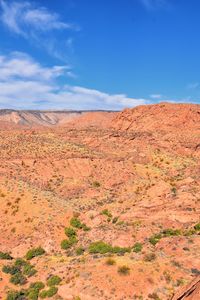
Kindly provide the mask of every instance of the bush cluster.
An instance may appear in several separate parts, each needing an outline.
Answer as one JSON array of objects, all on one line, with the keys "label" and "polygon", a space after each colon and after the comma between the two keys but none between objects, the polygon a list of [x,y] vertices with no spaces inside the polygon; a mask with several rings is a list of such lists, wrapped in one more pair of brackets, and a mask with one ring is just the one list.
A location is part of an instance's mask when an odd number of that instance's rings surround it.
[{"label": "bush cluster", "polygon": [[66,229],[65,227],[65,233],[69,239],[70,238],[77,236],[76,235],[76,231],[72,228],[71,227],[67,227]]},{"label": "bush cluster", "polygon": [[45,250],[41,247],[36,247],[38,248],[33,248],[29,250],[26,254],[26,259],[29,260],[30,260],[35,257],[40,256],[44,254],[45,254]]},{"label": "bush cluster", "polygon": [[78,241],[76,235],[77,235],[75,230],[73,228],[69,227],[70,228],[65,228],[65,234],[67,235],[68,239],[63,240],[61,243],[61,248],[65,250],[69,249],[72,246]]},{"label": "bush cluster", "polygon": [[123,254],[127,252],[131,252],[131,249],[129,248],[123,248],[118,246],[114,246],[114,247],[109,244],[106,243],[102,241],[96,241],[98,242],[91,243],[89,246],[89,253],[93,254],[98,253],[103,254],[110,253]]},{"label": "bush cluster", "polygon": [[57,285],[61,282],[61,278],[60,277],[56,275],[52,275],[47,281],[47,285],[50,287],[46,290],[44,290],[45,286],[46,285],[42,282],[39,282],[41,281],[31,283],[27,289],[23,289],[20,291],[10,291],[8,292],[6,300],[26,300],[24,299],[31,300],[38,300],[38,298],[48,298],[52,297],[57,293],[58,289],[56,286]]},{"label": "bush cluster", "polygon": [[11,275],[10,280],[10,282],[16,285],[24,285],[27,281],[27,277],[29,277],[33,276],[37,272],[32,265],[28,262],[20,258],[18,259],[16,259],[15,263],[12,265],[4,265],[2,269],[3,272]]},{"label": "bush cluster", "polygon": [[12,260],[13,259],[11,255],[10,254],[6,252],[1,252],[0,250],[0,259],[5,260]]},{"label": "bush cluster", "polygon": [[62,240],[61,243],[61,249],[66,250],[72,247],[77,241],[76,239],[67,239],[69,240],[66,239],[64,240]]},{"label": "bush cluster", "polygon": [[149,242],[153,245],[155,246],[160,240],[162,238],[174,236],[178,236],[182,235],[186,236],[190,236],[194,234],[197,234],[200,230],[200,223],[197,223],[194,227],[183,231],[179,229],[173,229],[171,228],[165,229],[159,233],[158,234],[154,234],[153,236],[149,238]]},{"label": "bush cluster", "polygon": [[28,289],[24,289],[20,291],[10,291],[8,292],[6,300],[20,300],[24,299],[33,300],[37,300],[39,296],[40,291],[45,287],[44,283],[40,282],[33,282],[35,283],[31,283]]},{"label": "bush cluster", "polygon": [[53,286],[51,287],[47,290],[44,290],[39,294],[40,298],[45,299],[43,298],[48,298],[52,297],[57,293],[58,289],[57,287]]},{"label": "bush cluster", "polygon": [[[89,228],[85,223],[81,223],[81,222],[77,217],[73,217],[72,219],[71,217],[70,223],[71,227],[66,227],[65,229],[65,233],[68,238],[69,239],[63,239],[65,240],[61,241],[61,248],[65,250],[69,249],[70,248],[75,244],[78,242],[77,235],[77,233],[75,229],[74,228],[78,229],[82,229],[85,231],[86,231],[90,230],[90,226]],[[82,254],[81,251],[82,250],[77,250],[78,253],[76,254],[80,255]]]},{"label": "bush cluster", "polygon": [[22,285],[26,284],[27,280],[25,276],[20,272],[17,272],[17,273],[11,276],[10,281],[12,284],[17,285]]},{"label": "bush cluster", "polygon": [[181,230],[179,229],[174,229],[168,228],[170,229],[166,229],[162,231],[162,236],[164,237],[177,236],[181,235]]},{"label": "bush cluster", "polygon": [[70,224],[71,226],[78,229],[83,229],[84,231],[88,231],[90,230],[90,226],[89,228],[85,223],[81,223],[81,222],[77,217],[73,217],[72,219],[71,217]]},{"label": "bush cluster", "polygon": [[151,237],[149,238],[149,242],[153,245],[155,246],[160,240],[162,237],[163,236],[159,233],[160,234],[155,234]]},{"label": "bush cluster", "polygon": [[62,280],[58,275],[52,275],[47,281],[47,285],[51,287],[52,286],[58,285]]},{"label": "bush cluster", "polygon": [[151,237],[149,238],[149,242],[153,245],[155,246],[160,240],[161,239],[167,237],[173,236],[177,236],[181,235],[182,231],[178,229],[174,229],[168,228],[170,229],[165,229],[161,232],[157,234],[155,234]]}]

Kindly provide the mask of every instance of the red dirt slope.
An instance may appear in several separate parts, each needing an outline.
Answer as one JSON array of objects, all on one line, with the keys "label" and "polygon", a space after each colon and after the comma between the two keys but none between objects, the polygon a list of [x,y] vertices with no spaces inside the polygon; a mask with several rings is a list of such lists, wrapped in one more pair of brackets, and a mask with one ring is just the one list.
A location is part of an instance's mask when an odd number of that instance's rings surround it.
[{"label": "red dirt slope", "polygon": [[139,106],[131,109],[127,109],[118,114],[112,121],[112,125],[115,129],[122,130],[150,130],[148,131],[157,130],[179,130],[192,128],[193,129],[200,130],[200,105],[188,104],[181,104],[159,103],[161,104],[153,105]]},{"label": "red dirt slope", "polygon": [[94,127],[98,127],[105,128],[110,127],[111,123],[113,119],[118,113],[116,112],[90,112],[82,114],[78,116],[77,116],[68,122],[68,124],[66,121],[66,125],[71,127],[80,128]]}]

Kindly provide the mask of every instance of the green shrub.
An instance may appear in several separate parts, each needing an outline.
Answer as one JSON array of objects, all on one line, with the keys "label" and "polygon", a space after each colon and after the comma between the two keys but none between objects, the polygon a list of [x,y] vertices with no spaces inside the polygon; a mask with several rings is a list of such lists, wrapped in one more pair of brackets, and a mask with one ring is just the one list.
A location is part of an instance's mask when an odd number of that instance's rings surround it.
[{"label": "green shrub", "polygon": [[7,295],[6,300],[22,300],[26,298],[24,297],[25,295],[23,291],[9,291]]},{"label": "green shrub", "polygon": [[114,246],[114,248],[113,246],[110,252],[112,253],[119,254],[125,254],[126,252],[130,253],[131,252],[131,248],[125,247]]},{"label": "green shrub", "polygon": [[39,292],[39,290],[31,288],[29,288],[29,290],[27,292],[27,296],[28,300],[38,300]]},{"label": "green shrub", "polygon": [[82,255],[84,252],[85,251],[83,247],[80,247],[76,249],[76,254],[78,255]]},{"label": "green shrub", "polygon": [[123,254],[127,252],[131,253],[131,249],[129,248],[124,248],[117,246],[112,247],[111,245],[106,243],[102,241],[96,241],[98,242],[91,243],[89,247],[89,253],[95,254],[96,253],[104,254],[108,253]]},{"label": "green shrub", "polygon": [[0,259],[3,260],[12,260],[13,259],[11,255],[9,253],[3,252],[0,251]]},{"label": "green shrub", "polygon": [[10,266],[8,265],[3,266],[2,271],[5,273],[13,275],[20,273],[29,277],[33,276],[37,271],[35,270],[33,266],[24,260],[22,259],[16,259],[15,264]]},{"label": "green shrub", "polygon": [[47,281],[47,285],[51,287],[52,286],[58,285],[62,280],[59,276],[55,275],[52,275]]},{"label": "green shrub", "polygon": [[71,246],[71,244],[69,240],[62,240],[61,243],[61,248],[64,250],[66,250],[70,248]]},{"label": "green shrub", "polygon": [[68,228],[65,228],[65,234],[66,234],[68,238],[75,237],[76,235],[76,231],[72,228],[70,227],[66,227]]},{"label": "green shrub", "polygon": [[[78,229],[83,229],[85,231],[89,231],[91,228],[86,225],[85,223],[81,223],[81,222],[77,217],[73,217],[72,219],[71,217],[70,224],[71,226]],[[72,231],[71,232],[71,229],[69,233],[67,229],[67,232],[65,232],[69,238],[70,236],[70,235]]]},{"label": "green shrub", "polygon": [[53,286],[51,287],[47,290],[42,291],[39,296],[41,297],[39,298],[48,298],[52,297],[57,293],[58,289],[58,288]]},{"label": "green shrub", "polygon": [[6,265],[4,266],[3,266],[2,270],[4,273],[14,275],[20,272],[20,267],[16,266],[10,266]]},{"label": "green shrub", "polygon": [[39,282],[35,282],[30,284],[30,288],[36,289],[39,290],[43,289],[45,286],[43,282],[37,281]]},{"label": "green shrub", "polygon": [[39,247],[31,249],[27,252],[26,257],[27,258],[25,259],[30,260],[35,257],[43,255],[45,252],[45,251],[42,247]]},{"label": "green shrub", "polygon": [[177,229],[173,229],[169,228],[170,229],[166,229],[162,231],[163,237],[177,236],[181,235],[181,230]]},{"label": "green shrub", "polygon": [[164,229],[161,233],[156,234],[149,238],[149,242],[153,245],[155,246],[160,240],[162,238],[173,236],[178,236],[182,234],[185,235],[189,234],[188,235],[192,233],[192,231],[189,231],[183,232],[179,229],[175,229],[169,228],[168,229]]},{"label": "green shrub", "polygon": [[134,244],[133,248],[133,252],[137,253],[141,252],[142,248],[142,244],[137,242],[137,243]]},{"label": "green shrub", "polygon": [[157,234],[153,235],[153,236],[149,238],[149,242],[153,245],[155,246],[160,240],[162,237],[162,235],[160,234]]},{"label": "green shrub", "polygon": [[77,240],[75,236],[73,237],[71,237],[71,238],[67,240],[63,240],[61,243],[61,248],[65,250],[69,249],[70,248],[76,243],[77,243]]},{"label": "green shrub", "polygon": [[75,235],[73,238],[72,236],[69,240],[71,244],[72,245],[76,244],[78,241]]},{"label": "green shrub", "polygon": [[44,291],[40,292],[39,297],[43,299],[48,297],[47,294],[47,290],[42,290]]},{"label": "green shrub", "polygon": [[128,275],[130,272],[130,268],[128,266],[124,265],[122,267],[121,265],[118,269],[118,273],[122,275]]},{"label": "green shrub", "polygon": [[103,254],[108,253],[112,251],[112,246],[102,241],[96,241],[98,242],[91,243],[89,247],[89,253],[93,253],[92,254],[98,253]]},{"label": "green shrub", "polygon": [[108,218],[112,218],[112,214],[111,213],[108,209],[103,209],[105,210],[102,210],[101,214],[107,216]]},{"label": "green shrub", "polygon": [[17,258],[15,261],[15,266],[21,267],[27,265],[27,263],[24,259],[20,258]]},{"label": "green shrub", "polygon": [[[31,283],[28,289],[24,289],[20,291],[12,291],[8,292],[8,294],[6,300],[37,300],[39,295],[40,290],[41,290],[46,286],[41,282],[33,282],[35,283]],[[17,283],[15,280],[14,284],[18,284],[22,284],[21,279],[19,283]],[[19,281],[19,276],[18,279]]]},{"label": "green shrub", "polygon": [[197,223],[194,227],[194,228],[196,231],[200,231],[200,223]]},{"label": "green shrub", "polygon": [[70,224],[71,226],[79,229],[82,229],[82,224],[80,220],[78,218],[74,217],[72,219],[71,217]]},{"label": "green shrub", "polygon": [[26,264],[23,269],[23,274],[29,277],[30,277],[36,274],[37,272],[32,265],[28,264]]},{"label": "green shrub", "polygon": [[82,225],[82,229],[85,231],[87,231],[91,230],[90,226],[89,228],[84,222]]},{"label": "green shrub", "polygon": [[26,293],[26,298],[24,299],[32,300],[36,300],[38,299],[40,290],[41,290],[46,286],[41,282],[34,282],[36,283],[31,283],[28,289],[27,291],[26,289],[25,295]]},{"label": "green shrub", "polygon": [[11,276],[10,281],[12,284],[19,285],[24,285],[27,281],[25,276],[20,272],[17,273]]}]

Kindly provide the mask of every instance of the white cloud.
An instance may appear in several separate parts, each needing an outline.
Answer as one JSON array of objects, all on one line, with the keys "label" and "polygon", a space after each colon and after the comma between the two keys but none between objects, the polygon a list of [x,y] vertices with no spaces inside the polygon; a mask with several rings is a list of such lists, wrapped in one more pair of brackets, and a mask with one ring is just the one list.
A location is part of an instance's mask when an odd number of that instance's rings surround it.
[{"label": "white cloud", "polygon": [[33,45],[41,47],[46,49],[48,53],[60,59],[64,60],[66,50],[71,48],[73,40],[69,35],[67,39],[70,43],[66,43],[66,35],[64,40],[62,40],[61,37],[57,37],[56,33],[63,30],[67,30],[71,33],[79,29],[77,25],[65,22],[62,21],[60,17],[57,13],[51,12],[45,7],[39,7],[35,5],[30,1],[18,2],[20,1],[10,1],[0,0],[0,6],[1,12],[0,19],[4,26],[17,35],[19,35],[24,38]]},{"label": "white cloud", "polygon": [[160,94],[153,94],[149,96],[153,99],[161,99],[163,96]]},{"label": "white cloud", "polygon": [[193,90],[198,88],[200,84],[198,83],[200,82],[193,82],[195,83],[191,83],[187,85],[188,90],[189,89],[193,89]]},{"label": "white cloud", "polygon": [[129,98],[123,94],[109,94],[93,89],[84,88],[84,87],[66,85],[59,84],[58,79],[61,75],[63,78],[67,72],[68,74],[69,67],[63,66],[44,67],[29,56],[23,53],[12,53],[9,55],[0,55],[0,107],[14,108],[35,109],[114,109],[118,110],[127,107],[131,107],[142,104],[148,103],[148,101],[144,99],[139,99]]},{"label": "white cloud", "polygon": [[24,78],[28,79],[47,80],[48,80],[61,76],[61,75],[71,73],[70,67],[68,66],[55,66],[51,68],[46,67],[42,67],[40,64],[35,61],[28,55],[23,53],[17,52],[12,52],[12,53],[6,56],[4,55],[0,55],[0,80],[4,81],[10,79],[20,79]]},{"label": "white cloud", "polygon": [[35,30],[44,31],[54,30],[69,29],[73,29],[76,27],[72,24],[60,21],[60,18],[58,14],[49,12],[45,7],[35,7],[29,2],[18,2],[12,1],[9,3],[3,0],[0,1],[2,12],[2,22],[12,31],[18,34],[25,36],[27,35],[27,31]]},{"label": "white cloud", "polygon": [[33,26],[35,29],[43,31],[49,30],[60,29],[69,29],[73,28],[73,24],[69,24],[59,21],[59,18],[57,14],[51,14],[44,8],[39,8],[41,9],[36,9],[28,10],[24,15],[24,22],[28,24],[29,26]]}]

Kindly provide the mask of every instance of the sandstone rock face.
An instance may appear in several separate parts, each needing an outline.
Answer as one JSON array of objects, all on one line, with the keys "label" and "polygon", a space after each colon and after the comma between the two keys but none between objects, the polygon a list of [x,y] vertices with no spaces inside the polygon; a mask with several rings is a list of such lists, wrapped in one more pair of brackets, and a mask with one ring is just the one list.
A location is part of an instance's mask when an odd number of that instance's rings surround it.
[{"label": "sandstone rock face", "polygon": [[193,280],[188,286],[183,288],[174,296],[173,296],[172,300],[199,300],[200,298],[200,276],[199,276]]}]

